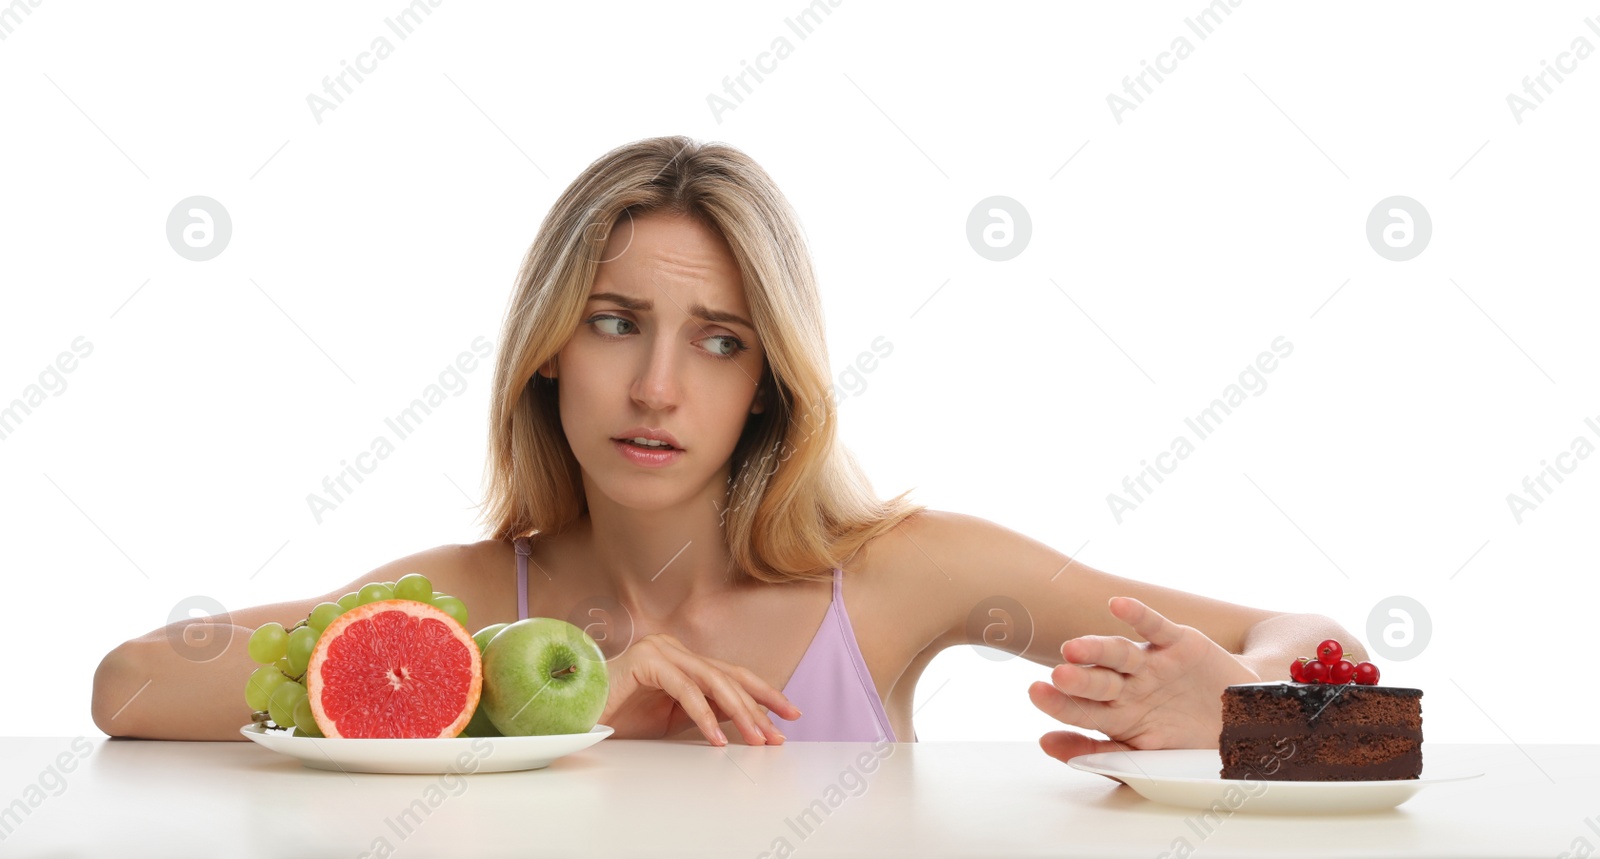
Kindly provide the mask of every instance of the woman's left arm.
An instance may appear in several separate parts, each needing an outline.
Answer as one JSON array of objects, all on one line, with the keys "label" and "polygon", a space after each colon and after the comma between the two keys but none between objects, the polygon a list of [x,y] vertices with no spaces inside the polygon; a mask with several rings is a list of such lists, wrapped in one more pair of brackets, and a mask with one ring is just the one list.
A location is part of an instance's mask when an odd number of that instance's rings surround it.
[{"label": "woman's left arm", "polygon": [[1028,537],[977,517],[927,510],[903,522],[887,539],[905,542],[899,573],[912,577],[901,591],[937,618],[939,648],[962,644],[994,646],[1053,668],[1049,683],[1036,682],[1027,690],[1034,705],[1061,722],[1105,734],[1111,740],[1100,740],[1072,731],[1052,731],[1040,739],[1042,749],[1063,761],[1079,754],[1117,749],[1216,748],[1221,726],[1221,693],[1228,684],[1289,679],[1289,664],[1328,638],[1338,639],[1353,663],[1367,658],[1356,637],[1328,617],[1251,608],[1100,572]]}]

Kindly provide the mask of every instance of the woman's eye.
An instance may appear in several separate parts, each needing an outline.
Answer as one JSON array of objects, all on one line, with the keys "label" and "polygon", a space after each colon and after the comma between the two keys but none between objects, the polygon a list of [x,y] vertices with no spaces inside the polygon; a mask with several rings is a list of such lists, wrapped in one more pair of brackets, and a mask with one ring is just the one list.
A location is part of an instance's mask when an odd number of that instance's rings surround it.
[{"label": "woman's eye", "polygon": [[[594,316],[587,321],[602,335],[610,337],[619,337],[634,333],[637,329],[636,324],[630,320],[608,315]],[[707,349],[714,357],[732,358],[747,348],[738,338],[730,335],[715,335],[699,342],[711,344]]]},{"label": "woman's eye", "polygon": [[710,351],[718,357],[732,357],[745,348],[739,340],[731,336],[721,335],[708,338],[704,342],[714,344]]},{"label": "woman's eye", "polygon": [[591,323],[595,325],[600,332],[612,336],[620,336],[627,333],[631,328],[623,330],[608,330],[605,326],[612,324],[619,328],[623,326],[631,326],[634,324],[629,320],[611,316],[600,316],[591,320]]}]

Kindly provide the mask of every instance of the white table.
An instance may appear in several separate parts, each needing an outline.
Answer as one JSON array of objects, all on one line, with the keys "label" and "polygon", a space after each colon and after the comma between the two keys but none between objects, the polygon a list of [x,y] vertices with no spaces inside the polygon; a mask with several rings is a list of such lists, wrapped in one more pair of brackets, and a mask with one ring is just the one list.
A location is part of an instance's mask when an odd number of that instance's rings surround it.
[{"label": "white table", "polygon": [[[401,856],[623,855],[758,856],[786,839],[796,855],[1127,856],[1154,859],[1185,837],[1199,856],[1557,856],[1583,838],[1600,853],[1600,746],[1425,745],[1426,766],[1481,769],[1485,778],[1431,786],[1393,812],[1343,817],[1232,815],[1202,840],[1184,820],[1196,812],[1147,802],[1129,788],[1056,762],[1030,743],[925,743],[889,745],[870,774],[859,763],[872,744],[794,742],[781,747],[710,746],[702,742],[605,741],[541,770],[457,776],[350,774],[312,770],[252,743],[205,743],[0,737],[0,803],[38,801],[22,818],[0,817],[0,856],[361,856],[382,837]],[[427,813],[412,827],[394,823],[419,798]],[[828,811],[812,825],[796,822],[815,799]],[[63,754],[76,765],[69,773],[49,769]]]}]

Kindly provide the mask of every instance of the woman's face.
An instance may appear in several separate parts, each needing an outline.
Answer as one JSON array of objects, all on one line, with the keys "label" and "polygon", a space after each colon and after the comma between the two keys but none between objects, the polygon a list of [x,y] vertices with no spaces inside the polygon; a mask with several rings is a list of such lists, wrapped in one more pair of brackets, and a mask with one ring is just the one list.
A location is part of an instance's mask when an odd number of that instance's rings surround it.
[{"label": "woman's face", "polygon": [[[624,507],[661,510],[706,495],[723,504],[730,456],[756,401],[758,383],[766,369],[764,351],[757,340],[736,260],[722,238],[691,218],[663,213],[622,218],[608,239],[578,329],[559,353],[556,368],[562,425],[571,448],[584,471],[587,492],[598,491]],[[679,451],[662,454],[640,449],[620,439],[632,437],[638,428],[668,432]]]}]

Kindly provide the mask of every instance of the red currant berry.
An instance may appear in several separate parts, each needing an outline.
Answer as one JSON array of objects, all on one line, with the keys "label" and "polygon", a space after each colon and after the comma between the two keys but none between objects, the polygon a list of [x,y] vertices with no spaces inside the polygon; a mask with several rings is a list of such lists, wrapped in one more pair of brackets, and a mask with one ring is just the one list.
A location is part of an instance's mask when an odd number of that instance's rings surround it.
[{"label": "red currant berry", "polygon": [[1326,663],[1319,661],[1310,661],[1303,667],[1302,672],[1304,682],[1313,684],[1326,683],[1329,677],[1329,667]]},{"label": "red currant berry", "polygon": [[1317,649],[1318,660],[1330,666],[1338,662],[1344,656],[1341,644],[1336,640],[1329,639],[1322,642]]},{"label": "red currant berry", "polygon": [[1290,670],[1291,679],[1295,682],[1303,683],[1307,682],[1303,675],[1303,669],[1309,660],[1305,657],[1300,657],[1295,662],[1291,663]]},{"label": "red currant berry", "polygon": [[1345,658],[1333,664],[1329,670],[1329,678],[1332,683],[1342,685],[1350,682],[1355,673],[1356,665]]},{"label": "red currant berry", "polygon": [[1373,663],[1367,662],[1363,662],[1355,666],[1354,676],[1354,680],[1357,684],[1366,685],[1377,685],[1379,680],[1379,670]]}]

